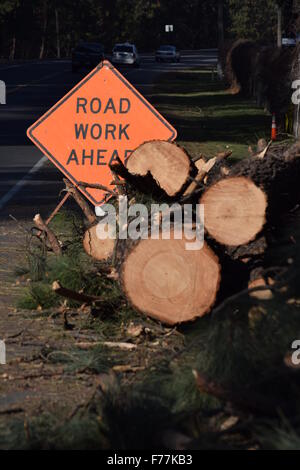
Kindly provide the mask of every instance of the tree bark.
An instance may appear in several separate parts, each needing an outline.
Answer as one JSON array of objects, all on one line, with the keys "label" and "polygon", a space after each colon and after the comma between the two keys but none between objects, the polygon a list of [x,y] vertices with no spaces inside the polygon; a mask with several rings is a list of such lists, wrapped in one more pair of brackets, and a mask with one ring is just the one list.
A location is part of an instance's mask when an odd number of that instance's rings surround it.
[{"label": "tree bark", "polygon": [[12,39],[11,47],[9,56],[9,60],[13,60],[15,59],[16,45],[16,36],[14,35]]},{"label": "tree bark", "polygon": [[282,48],[282,6],[279,4],[277,4],[277,44],[278,48]]},{"label": "tree bark", "polygon": [[55,16],[56,34],[56,44],[57,54],[57,58],[59,58],[61,57],[60,42],[60,35],[59,18],[59,12],[57,6],[55,9]]},{"label": "tree bark", "polygon": [[48,17],[48,9],[47,0],[45,0],[43,1],[42,10],[42,33],[41,44],[40,48],[39,59],[43,59],[45,51],[45,46],[46,36]]},{"label": "tree bark", "polygon": [[224,48],[224,1],[222,0],[218,0],[218,45],[219,53],[223,53],[222,52]]}]

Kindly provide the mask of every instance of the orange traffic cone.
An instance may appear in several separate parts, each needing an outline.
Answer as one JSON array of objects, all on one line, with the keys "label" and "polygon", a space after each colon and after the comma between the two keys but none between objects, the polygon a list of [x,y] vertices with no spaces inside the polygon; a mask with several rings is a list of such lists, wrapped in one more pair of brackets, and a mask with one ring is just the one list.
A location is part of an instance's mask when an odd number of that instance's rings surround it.
[{"label": "orange traffic cone", "polygon": [[276,140],[277,136],[277,132],[276,119],[275,113],[273,113],[272,118],[272,125],[271,134],[271,138],[273,141]]}]

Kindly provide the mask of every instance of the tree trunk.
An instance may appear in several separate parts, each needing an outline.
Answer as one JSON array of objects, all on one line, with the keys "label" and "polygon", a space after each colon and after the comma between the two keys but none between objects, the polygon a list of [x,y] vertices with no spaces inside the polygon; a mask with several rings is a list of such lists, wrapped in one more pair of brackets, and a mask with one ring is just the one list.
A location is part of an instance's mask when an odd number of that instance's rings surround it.
[{"label": "tree trunk", "polygon": [[120,278],[121,285],[127,298],[134,308],[146,315],[170,325],[193,320],[204,315],[209,312],[215,302],[221,279],[220,265],[217,256],[206,243],[202,249],[194,251],[186,250],[186,243],[192,241],[186,239],[184,234],[180,233],[181,239],[174,239],[175,229],[171,233],[171,239],[144,239],[136,241],[130,240],[119,244],[118,250]]},{"label": "tree trunk", "polygon": [[60,44],[60,37],[59,20],[59,14],[57,6],[55,9],[55,16],[56,34],[56,44],[57,54],[57,58],[59,58],[61,57]]},{"label": "tree trunk", "polygon": [[16,49],[16,43],[17,29],[18,31],[17,24],[17,5],[16,5],[13,11],[13,22],[12,20],[13,26],[13,34],[11,42],[10,50],[9,55],[9,60],[13,60],[15,59]]},{"label": "tree trunk", "polygon": [[208,232],[218,243],[231,246],[237,246],[246,244],[253,240],[262,229],[265,223],[267,200],[265,193],[249,179],[241,176],[241,177],[224,178],[211,186],[204,193],[199,203],[204,205],[205,215],[205,227]]},{"label": "tree trunk", "polygon": [[224,48],[224,1],[222,0],[218,0],[218,44],[219,54],[222,53],[222,52]]},{"label": "tree trunk", "polygon": [[281,216],[300,202],[299,180],[300,176],[300,146],[299,142],[286,151],[281,147],[272,146],[262,159],[253,157],[240,161],[231,168],[228,176],[224,178],[221,172],[214,177],[200,199],[200,203],[204,205],[205,216],[204,220],[205,228],[210,236],[219,243],[224,245],[232,258],[240,259],[264,254],[267,244],[265,236],[257,237],[266,223],[268,227],[280,224]]},{"label": "tree trunk", "polygon": [[282,46],[282,6],[278,4],[277,5],[277,44],[278,48],[281,48]]},{"label": "tree trunk", "polygon": [[11,47],[9,56],[9,60],[13,60],[15,59],[16,43],[16,36],[14,35],[12,39]]},{"label": "tree trunk", "polygon": [[193,168],[192,162],[185,150],[173,143],[161,141],[150,141],[138,147],[130,156],[127,162],[127,168],[130,173],[135,175],[144,176],[150,173],[161,189],[165,191],[168,196],[173,197],[180,193],[186,185],[189,177]]},{"label": "tree trunk", "polygon": [[174,198],[180,195],[190,183],[190,178],[197,174],[197,168],[189,156],[184,149],[173,143],[155,140],[143,144],[136,149],[128,158],[126,167],[119,161],[114,162],[110,167],[114,174],[121,176],[128,183],[136,189],[140,190],[145,193],[150,193],[157,196],[163,196],[167,198]]},{"label": "tree trunk", "polygon": [[244,176],[249,178],[266,193],[268,202],[267,213],[267,221],[273,223],[278,223],[280,214],[288,211],[300,202],[300,191],[299,187],[300,167],[300,144],[298,142],[286,150],[283,146],[271,146],[263,159],[253,158],[244,159],[232,167],[230,172],[230,176]]},{"label": "tree trunk", "polygon": [[46,33],[47,27],[48,15],[47,0],[45,0],[43,1],[42,12],[42,23],[43,21],[42,29],[42,33],[41,44],[40,48],[39,59],[43,59],[45,51]]}]

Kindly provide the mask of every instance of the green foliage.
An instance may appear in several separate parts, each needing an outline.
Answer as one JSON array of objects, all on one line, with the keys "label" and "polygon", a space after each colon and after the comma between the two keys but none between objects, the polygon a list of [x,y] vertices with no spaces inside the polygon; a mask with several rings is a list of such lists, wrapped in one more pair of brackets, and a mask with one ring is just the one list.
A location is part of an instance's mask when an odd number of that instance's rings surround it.
[{"label": "green foliage", "polygon": [[[52,228],[64,244],[65,249],[62,256],[57,256],[52,253],[47,252],[44,242],[34,237],[30,238],[28,242],[26,254],[26,266],[21,267],[23,273],[27,273],[31,280],[30,286],[25,289],[23,297],[19,300],[18,305],[21,308],[35,309],[39,306],[46,309],[60,305],[62,299],[53,292],[51,287],[53,282],[57,280],[66,288],[76,291],[82,291],[83,293],[98,296],[103,296],[103,299],[113,303],[118,301],[121,295],[116,283],[108,279],[100,274],[102,264],[96,262],[84,252],[82,245],[82,239],[83,227],[80,217],[75,213],[61,211],[61,213],[57,214],[51,223]],[[69,306],[79,306],[78,302],[67,300]]]},{"label": "green foliage", "polygon": [[8,450],[16,449],[31,450],[90,450],[103,450],[106,446],[106,441],[101,431],[100,423],[95,417],[85,416],[76,417],[63,423],[59,419],[58,417],[48,413],[44,413],[37,417],[31,419],[26,422],[26,430],[24,425],[24,421],[20,419],[13,421],[5,425],[0,425],[1,442],[0,448]]},{"label": "green foliage", "polygon": [[211,73],[201,70],[193,70],[189,71],[166,73],[160,80],[153,93],[152,101],[162,114],[171,120],[178,131],[180,138],[179,142],[193,157],[202,153],[208,156],[213,156],[217,153],[226,150],[233,150],[232,158],[239,159],[249,155],[248,146],[256,144],[259,138],[269,139],[270,117],[252,101],[237,95],[230,94],[226,91],[224,83],[216,80],[212,81]]},{"label": "green foliage", "polygon": [[[26,0],[4,0],[0,6],[0,25],[4,32],[0,44],[0,54],[5,57],[17,58],[44,57],[52,57],[57,54],[56,17],[59,22],[61,56],[69,56],[73,47],[81,40],[102,42],[109,54],[115,42],[126,41],[135,42],[140,49],[152,51],[161,43],[174,43],[180,48],[191,48],[216,47],[218,42],[217,33],[217,2],[192,0],[183,2],[179,0],[113,0],[78,0],[74,3],[70,0],[37,0],[33,3]],[[277,2],[273,0],[260,1],[256,0],[224,0],[224,14],[225,36],[243,37],[274,42],[277,22]],[[286,0],[283,6],[284,27],[290,28],[291,12],[291,0]],[[164,31],[165,24],[174,24],[174,33],[168,33]]]},{"label": "green foliage", "polygon": [[48,349],[45,351],[45,355],[48,361],[54,364],[63,364],[65,372],[68,373],[85,370],[92,372],[97,374],[107,372],[114,363],[120,361],[120,354],[114,352],[112,353],[106,348],[98,345],[87,351],[75,348],[73,351],[64,351],[54,350],[52,351]]},{"label": "green foliage", "polygon": [[[36,57],[40,55],[43,45],[43,56],[53,56],[57,53],[56,48],[56,33],[55,12],[57,12],[60,25],[60,43],[62,55],[70,55],[72,49],[80,40],[101,42],[105,44],[106,52],[110,52],[115,43],[121,41],[135,41],[140,48],[152,50],[161,42],[177,42],[180,47],[198,47],[211,44],[212,38],[216,41],[215,7],[213,2],[207,0],[200,2],[193,0],[183,3],[177,0],[146,0],[117,0],[113,2],[106,0],[100,2],[96,0],[77,0],[74,5],[74,1],[40,0],[33,2],[25,0],[5,0],[0,7],[0,21],[5,28],[7,34],[0,45],[0,49],[7,58],[11,54],[12,38],[16,37],[16,46],[15,57]],[[164,24],[174,24],[175,31],[171,39],[164,31]]]},{"label": "green foliage", "polygon": [[269,42],[276,43],[277,19],[277,10],[279,3],[282,8],[283,20],[283,29],[288,35],[291,28],[292,18],[292,0],[267,0],[263,2],[255,0],[227,0],[228,16],[228,31],[232,34],[233,38],[244,38],[267,43]]},{"label": "green foliage", "polygon": [[235,37],[263,41],[265,40],[274,42],[276,35],[277,15],[276,4],[275,0],[267,0],[263,2],[254,0],[228,0],[228,4],[230,13],[231,25],[230,30]]},{"label": "green foliage", "polygon": [[264,449],[271,450],[287,450],[292,451],[300,449],[300,429],[295,429],[285,420],[280,424],[276,425],[269,423],[268,425],[261,427],[257,433],[257,438],[261,443]]},{"label": "green foliage", "polygon": [[58,305],[58,300],[56,295],[51,289],[50,285],[46,285],[40,282],[35,283],[30,285],[30,287],[26,288],[23,295],[20,299],[17,304],[19,308],[33,310],[42,307],[43,309],[47,309],[52,307]]},{"label": "green foliage", "polygon": [[229,307],[215,317],[203,321],[199,327],[200,332],[197,336],[197,340],[194,346],[198,359],[197,368],[209,378],[230,388],[242,388],[254,385],[262,380],[266,381],[276,377],[283,367],[283,357],[289,349],[292,342],[300,331],[298,309],[287,306],[284,300],[279,296],[272,301],[268,301],[267,305],[263,302],[253,302],[252,308],[248,298],[234,303],[234,307]]},{"label": "green foliage", "polygon": [[[168,378],[170,387],[168,393],[166,387],[163,395],[158,380],[154,389],[149,382],[136,385],[128,384],[123,386],[114,375],[101,375],[100,382],[105,385],[105,390],[99,391],[88,405],[77,411],[71,419],[62,419],[58,416],[45,413],[38,417],[31,418],[26,421],[26,430],[22,420],[13,420],[5,427],[0,426],[1,443],[0,448],[37,450],[42,449],[119,449],[123,450],[136,449],[152,449],[165,447],[164,436],[166,431],[171,430],[186,433],[194,440],[193,447],[197,449],[213,449],[226,447],[217,434],[204,429],[200,429],[196,419],[192,422],[189,417],[190,407],[186,408],[184,413],[173,408],[181,388],[172,383],[172,374]],[[175,390],[177,395],[172,395]]]}]

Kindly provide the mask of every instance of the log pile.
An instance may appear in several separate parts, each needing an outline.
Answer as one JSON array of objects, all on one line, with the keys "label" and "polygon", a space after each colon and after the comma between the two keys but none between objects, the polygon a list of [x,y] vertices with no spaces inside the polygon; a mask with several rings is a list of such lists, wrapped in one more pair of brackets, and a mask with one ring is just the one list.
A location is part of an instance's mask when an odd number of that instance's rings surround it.
[{"label": "log pile", "polygon": [[[194,220],[192,225],[177,225],[171,220],[170,237],[165,237],[165,228],[162,223],[162,218],[158,216],[158,231],[155,236],[142,237],[138,239],[99,239],[97,232],[98,221],[76,189],[66,180],[66,186],[85,213],[89,225],[83,239],[83,246],[86,252],[97,260],[105,261],[111,268],[110,276],[117,278],[127,300],[136,310],[161,322],[172,325],[193,320],[210,312],[215,304],[249,286],[252,295],[256,287],[260,293],[270,285],[274,291],[274,282],[269,275],[264,278],[264,258],[270,242],[270,232],[275,223],[280,223],[280,217],[300,202],[300,143],[288,147],[281,145],[269,145],[266,150],[230,166],[225,162],[230,153],[220,154],[208,161],[203,155],[193,161],[184,149],[173,143],[158,141],[144,143],[129,156],[126,167],[121,161],[115,161],[111,167],[114,178],[113,182],[119,181],[122,192],[130,202],[139,202],[144,194],[151,195],[152,203],[177,203],[182,209],[186,203],[193,207]],[[200,250],[187,249],[187,243],[194,243],[196,238],[195,221],[200,205],[204,205],[204,218],[205,240]],[[111,202],[117,207],[117,193],[110,191]],[[270,291],[256,297],[264,299],[271,299]],[[150,228],[150,219],[146,222]]]}]

